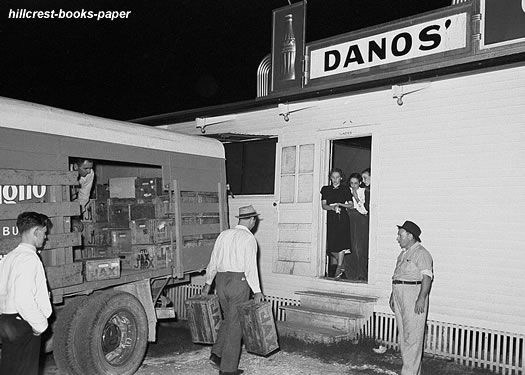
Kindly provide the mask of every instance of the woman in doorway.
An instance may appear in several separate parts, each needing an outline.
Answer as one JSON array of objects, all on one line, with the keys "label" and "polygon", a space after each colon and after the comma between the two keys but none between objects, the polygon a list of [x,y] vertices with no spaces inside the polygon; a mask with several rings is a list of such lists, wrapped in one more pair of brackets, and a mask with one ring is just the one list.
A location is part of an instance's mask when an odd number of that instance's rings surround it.
[{"label": "woman in doorway", "polygon": [[327,244],[326,249],[328,257],[337,261],[337,268],[335,274],[335,278],[341,278],[345,272],[343,265],[344,255],[350,253],[350,243],[349,220],[348,216],[344,208],[351,207],[352,196],[348,187],[342,185],[343,176],[341,169],[335,168],[331,170],[329,177],[331,185],[323,186],[321,190],[322,199],[321,202],[322,209],[327,210]]},{"label": "woman in doorway", "polygon": [[350,224],[351,248],[351,256],[346,260],[345,265],[349,272],[348,273],[349,278],[353,280],[361,280],[366,281],[368,277],[368,230],[369,230],[367,205],[365,195],[365,188],[359,187],[363,180],[359,173],[352,173],[349,179],[350,191],[352,196],[353,208],[348,209],[349,220]]}]

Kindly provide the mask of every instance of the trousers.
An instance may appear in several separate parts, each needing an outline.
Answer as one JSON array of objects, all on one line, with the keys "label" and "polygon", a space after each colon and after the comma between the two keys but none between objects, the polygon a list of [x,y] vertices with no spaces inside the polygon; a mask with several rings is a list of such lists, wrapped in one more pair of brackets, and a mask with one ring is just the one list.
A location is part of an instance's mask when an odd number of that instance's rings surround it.
[{"label": "trousers", "polygon": [[0,375],[37,375],[38,371],[41,337],[33,335],[33,331],[30,325],[17,314],[2,314],[0,317],[0,336],[2,340],[2,356],[0,360]]},{"label": "trousers", "polygon": [[420,314],[416,314],[414,310],[416,301],[418,297],[421,285],[413,285],[393,284],[393,292],[395,315],[398,329],[400,350],[403,364],[401,375],[421,375],[421,367],[428,309],[428,295],[426,299],[425,311]]},{"label": "trousers", "polygon": [[224,319],[219,329],[217,340],[212,348],[212,352],[221,358],[220,370],[223,372],[233,372],[237,371],[240,357],[242,336],[242,330],[237,306],[249,300],[250,288],[246,280],[244,273],[234,272],[218,272],[215,279],[217,292]]}]

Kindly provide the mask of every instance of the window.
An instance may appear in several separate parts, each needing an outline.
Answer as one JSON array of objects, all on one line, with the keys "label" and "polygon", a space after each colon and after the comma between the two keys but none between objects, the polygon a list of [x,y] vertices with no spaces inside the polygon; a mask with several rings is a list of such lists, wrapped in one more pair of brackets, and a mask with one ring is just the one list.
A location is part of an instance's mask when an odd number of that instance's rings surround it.
[{"label": "window", "polygon": [[277,138],[270,139],[232,143],[224,144],[226,156],[226,162],[227,182],[230,187],[230,191],[235,195],[274,194],[275,158]]}]

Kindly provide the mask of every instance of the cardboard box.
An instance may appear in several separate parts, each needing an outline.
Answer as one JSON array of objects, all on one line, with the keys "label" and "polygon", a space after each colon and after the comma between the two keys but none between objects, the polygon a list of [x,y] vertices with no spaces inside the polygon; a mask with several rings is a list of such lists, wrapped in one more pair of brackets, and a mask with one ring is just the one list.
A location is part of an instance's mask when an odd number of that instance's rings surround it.
[{"label": "cardboard box", "polygon": [[120,178],[109,178],[109,188],[110,198],[136,198],[135,191],[135,185],[136,177],[124,177]]},{"label": "cardboard box", "polygon": [[86,281],[96,281],[110,279],[120,278],[120,262],[119,258],[112,258],[108,259],[92,259],[84,261],[84,273]]},{"label": "cardboard box", "polygon": [[238,306],[239,315],[243,332],[243,340],[247,351],[259,355],[265,356],[279,348],[278,339],[275,323],[271,306],[271,303],[267,302],[255,303],[254,299]]},{"label": "cardboard box", "polygon": [[153,178],[137,178],[135,181],[135,196],[137,199],[141,199],[147,202],[151,202],[154,198],[162,195],[163,191],[162,178],[157,177]]},{"label": "cardboard box", "polygon": [[46,275],[50,288],[52,289],[74,285],[80,284],[83,282],[82,269],[82,262],[75,262],[57,266],[45,266]]},{"label": "cardboard box", "polygon": [[131,239],[131,244],[149,244],[153,243],[153,237],[151,221],[150,219],[142,219],[138,220],[134,220],[130,221]]},{"label": "cardboard box", "polygon": [[198,343],[211,344],[215,343],[222,320],[218,296],[214,295],[197,295],[197,296],[190,298],[185,301],[185,305],[187,310],[187,315],[193,342]]}]

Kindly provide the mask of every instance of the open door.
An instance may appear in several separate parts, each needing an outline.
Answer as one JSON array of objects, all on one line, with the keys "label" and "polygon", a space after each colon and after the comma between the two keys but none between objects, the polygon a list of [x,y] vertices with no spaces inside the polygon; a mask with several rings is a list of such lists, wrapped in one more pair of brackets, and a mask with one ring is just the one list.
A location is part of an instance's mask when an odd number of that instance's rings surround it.
[{"label": "open door", "polygon": [[278,157],[277,180],[277,189],[279,200],[278,210],[277,241],[277,250],[273,265],[273,272],[287,274],[309,276],[316,276],[316,269],[317,223],[313,216],[313,198],[318,192],[314,190],[314,172],[316,156],[316,145],[312,143],[288,142],[280,140],[277,147]]}]

